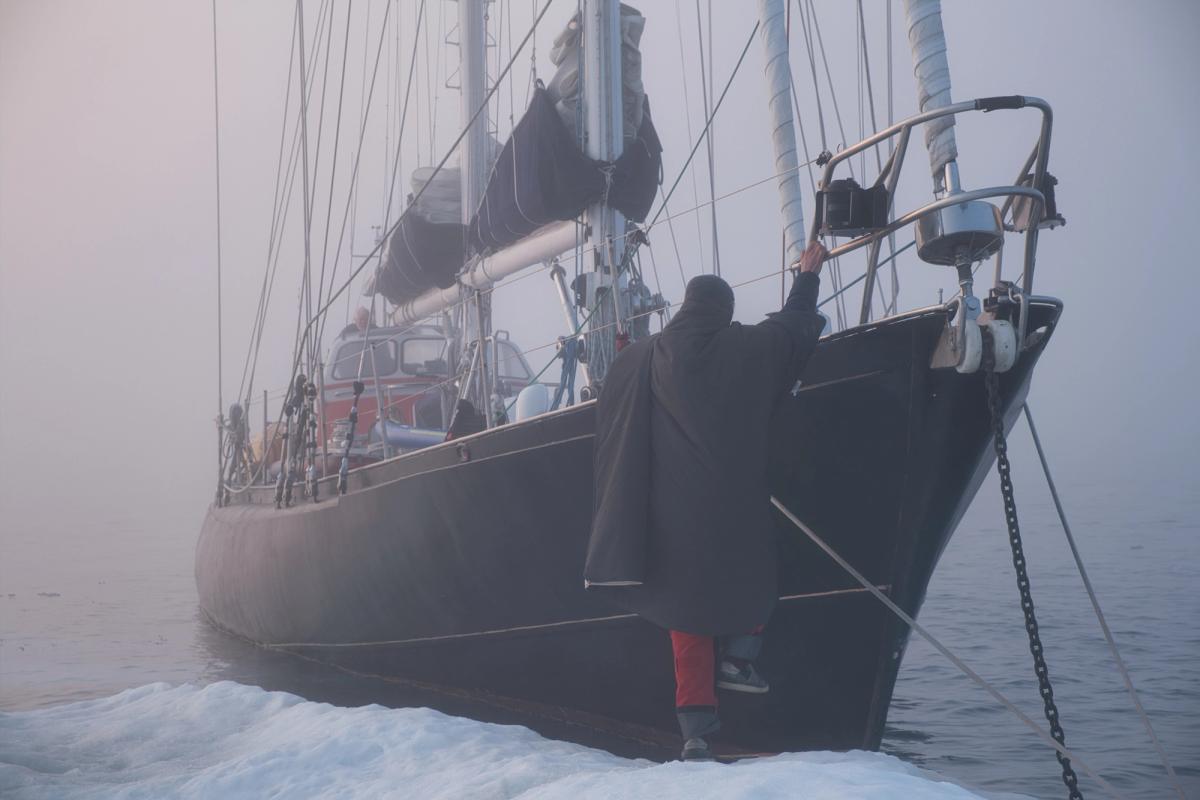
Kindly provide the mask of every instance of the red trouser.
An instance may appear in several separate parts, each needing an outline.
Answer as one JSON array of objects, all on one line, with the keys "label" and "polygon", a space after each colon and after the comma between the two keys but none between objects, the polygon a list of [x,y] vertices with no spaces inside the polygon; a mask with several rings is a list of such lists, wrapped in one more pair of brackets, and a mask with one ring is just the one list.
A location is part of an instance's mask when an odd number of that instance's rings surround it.
[{"label": "red trouser", "polygon": [[[670,631],[674,657],[676,685],[676,708],[682,708],[698,706],[715,708],[717,704],[715,689],[715,637],[675,631]],[[762,633],[764,626],[758,625],[750,634],[757,635]]]},{"label": "red trouser", "polygon": [[715,663],[714,637],[671,631],[670,634],[673,648],[676,683],[676,707],[681,708],[698,706],[716,708],[716,703],[714,667]]}]

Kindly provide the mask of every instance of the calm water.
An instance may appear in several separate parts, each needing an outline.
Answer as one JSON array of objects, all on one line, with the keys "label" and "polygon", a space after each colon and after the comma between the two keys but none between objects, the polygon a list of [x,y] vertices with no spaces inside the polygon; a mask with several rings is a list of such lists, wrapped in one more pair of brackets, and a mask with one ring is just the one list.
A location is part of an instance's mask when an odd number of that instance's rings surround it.
[{"label": "calm water", "polygon": [[[138,518],[127,510],[56,509],[39,524],[3,532],[5,554],[39,553],[39,561],[4,557],[0,573],[0,708],[24,709],[101,696],[154,681],[195,682],[229,679],[351,704],[380,699],[379,688],[280,654],[268,653],[218,635],[198,620],[192,573],[192,551],[203,508],[195,507]],[[1200,798],[1200,493],[1191,476],[1170,484],[1143,480],[1088,484],[1059,475],[1064,497],[1100,598],[1137,685],[1189,794]],[[1069,744],[1131,798],[1170,797],[1162,770],[1111,662],[1027,449],[1016,445],[1017,488],[1038,615]],[[914,636],[901,671],[884,746],[887,751],[986,791],[1017,791],[1041,797],[1064,797],[1052,751],[926,644]],[[925,626],[1037,720],[1041,718],[993,476],[986,484],[939,565],[920,616]],[[1090,796],[1105,796],[1081,774]]]}]

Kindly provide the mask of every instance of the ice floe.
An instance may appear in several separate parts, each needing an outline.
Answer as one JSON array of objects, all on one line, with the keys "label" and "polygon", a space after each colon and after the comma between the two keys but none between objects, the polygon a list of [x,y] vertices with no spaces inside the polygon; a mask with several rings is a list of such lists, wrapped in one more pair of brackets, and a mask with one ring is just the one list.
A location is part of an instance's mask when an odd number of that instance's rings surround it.
[{"label": "ice floe", "polygon": [[573,744],[549,740],[525,728],[482,723],[425,709],[343,708],[227,681],[204,686],[151,684],[106,698],[33,711],[0,714],[0,796],[17,798],[527,798],[574,800],[621,798],[687,799],[712,798],[798,798],[838,800],[919,798],[963,800],[980,796],[895,758],[869,752],[789,754],[731,765],[634,761]]}]

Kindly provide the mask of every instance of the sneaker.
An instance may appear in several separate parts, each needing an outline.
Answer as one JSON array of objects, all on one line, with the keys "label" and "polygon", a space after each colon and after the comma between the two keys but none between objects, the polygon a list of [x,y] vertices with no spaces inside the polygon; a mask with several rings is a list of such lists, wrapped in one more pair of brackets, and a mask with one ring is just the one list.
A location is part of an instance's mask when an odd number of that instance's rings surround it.
[{"label": "sneaker", "polygon": [[770,686],[758,673],[752,663],[746,661],[742,666],[725,659],[720,664],[718,671],[716,686],[721,689],[746,693],[759,694],[768,693]]},{"label": "sneaker", "polygon": [[714,756],[706,740],[702,738],[691,738],[686,740],[681,753],[681,759],[684,761],[711,761],[715,760]]}]

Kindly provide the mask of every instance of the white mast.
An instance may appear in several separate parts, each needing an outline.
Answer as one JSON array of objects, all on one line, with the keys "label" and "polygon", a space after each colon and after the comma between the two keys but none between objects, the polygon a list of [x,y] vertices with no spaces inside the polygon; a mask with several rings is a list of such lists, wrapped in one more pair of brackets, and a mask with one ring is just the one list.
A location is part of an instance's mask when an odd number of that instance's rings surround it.
[{"label": "white mast", "polygon": [[785,245],[786,261],[789,265],[798,260],[805,246],[805,230],[799,174],[799,169],[791,101],[791,76],[784,0],[759,0],[760,32],[765,55],[764,73],[767,83],[771,121],[771,132]]},{"label": "white mast", "polygon": [[[940,0],[904,0],[908,34],[918,86],[920,111],[924,112],[951,104],[950,80],[945,35],[942,23]],[[957,152],[954,129],[955,117],[950,115],[925,123],[925,139],[930,161],[935,191],[957,191],[959,187],[956,162]]]},{"label": "white mast", "polygon": [[[585,152],[590,158],[612,163],[622,154],[624,141],[623,137],[620,8],[619,0],[583,0],[581,14],[582,29],[584,129],[586,133]],[[601,383],[615,354],[615,337],[625,316],[623,312],[620,272],[626,250],[624,217],[606,204],[607,196],[588,208],[585,215],[591,241],[595,244],[593,272],[588,276],[587,313],[591,314],[589,325],[593,332],[588,337],[588,355],[589,371],[594,380]]]}]

